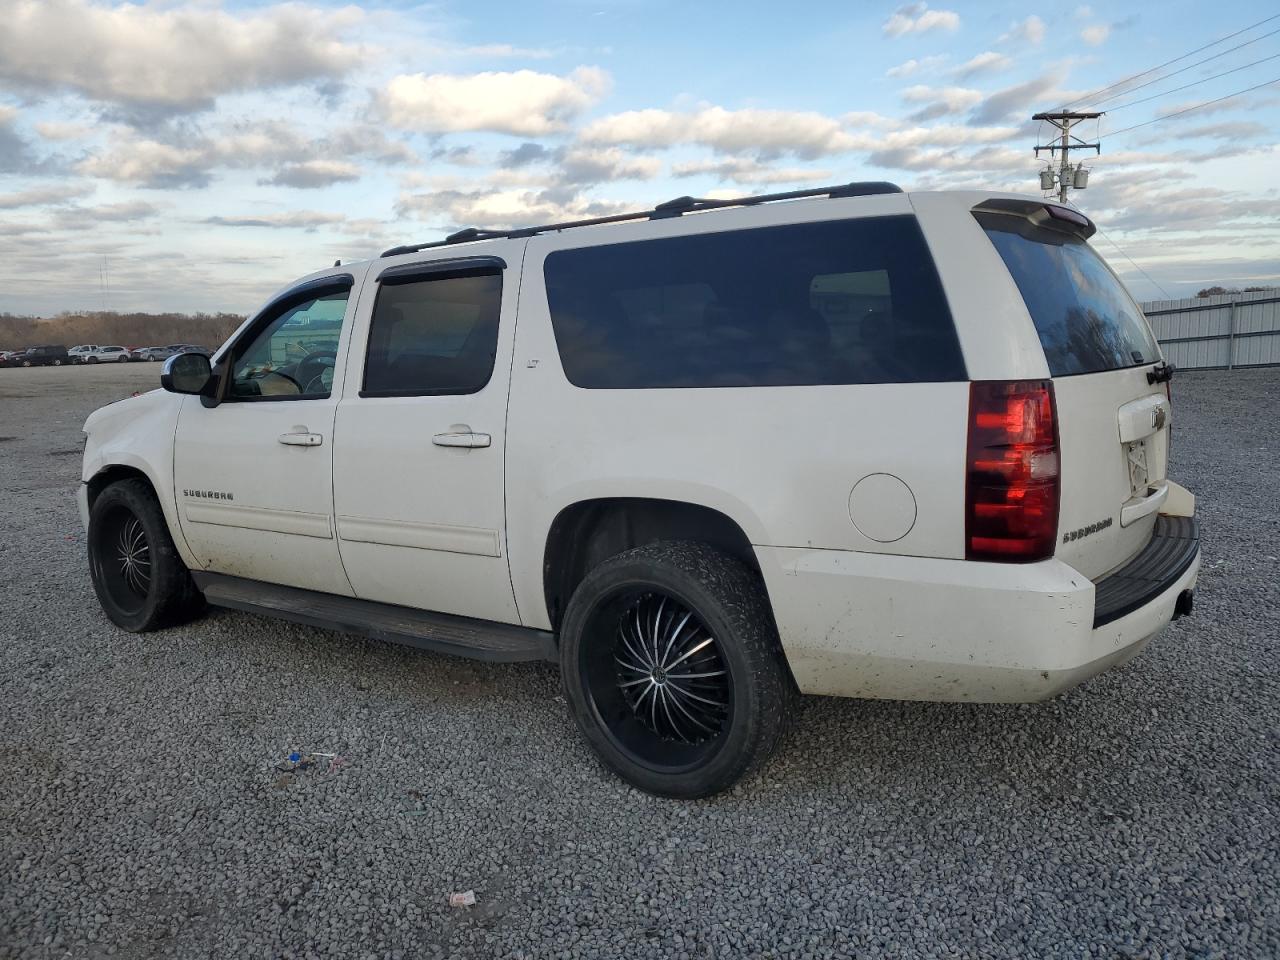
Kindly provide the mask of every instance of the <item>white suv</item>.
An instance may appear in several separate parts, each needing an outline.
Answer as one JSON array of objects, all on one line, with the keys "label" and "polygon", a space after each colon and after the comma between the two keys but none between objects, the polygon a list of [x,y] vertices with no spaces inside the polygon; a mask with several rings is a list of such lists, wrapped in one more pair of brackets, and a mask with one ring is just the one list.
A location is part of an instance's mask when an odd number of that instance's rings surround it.
[{"label": "white suv", "polygon": [[718,792],[761,763],[777,742],[797,693],[932,700],[1040,701],[1134,655],[1173,618],[1189,611],[1200,560],[1193,496],[1168,479],[1171,374],[1139,309],[1086,239],[1095,228],[1080,212],[1032,198],[961,192],[906,194],[889,184],[852,185],[727,202],[681,199],[644,213],[506,232],[472,230],[315,274],[281,291],[216,353],[167,360],[160,390],[107,406],[89,416],[80,502],[95,587],[109,618],[127,630],[149,630],[194,614],[202,601],[488,660],[558,659],[567,699],[583,735],[611,768],[646,791],[687,798]]},{"label": "white suv", "polygon": [[102,362],[128,362],[132,359],[130,353],[124,346],[112,345],[108,346],[88,345],[83,345],[72,348],[68,353],[77,357],[80,363],[91,364]]}]

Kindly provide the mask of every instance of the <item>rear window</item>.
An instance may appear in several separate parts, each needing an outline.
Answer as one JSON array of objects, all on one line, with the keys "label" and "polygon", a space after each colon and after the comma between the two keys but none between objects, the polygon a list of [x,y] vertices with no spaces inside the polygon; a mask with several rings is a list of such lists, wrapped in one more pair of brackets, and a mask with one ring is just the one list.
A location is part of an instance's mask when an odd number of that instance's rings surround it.
[{"label": "rear window", "polygon": [[965,380],[966,374],[952,321],[933,262],[914,216],[893,216],[784,226],[632,242],[552,252],[545,260],[544,272],[553,327],[566,376],[576,386],[594,388],[735,387]]},{"label": "rear window", "polygon": [[1158,346],[1137,305],[1098,254],[1080,237],[1035,225],[1021,217],[979,212],[976,216],[1013,277],[1039,334],[1052,377],[1104,371],[1151,363],[1159,359]]}]

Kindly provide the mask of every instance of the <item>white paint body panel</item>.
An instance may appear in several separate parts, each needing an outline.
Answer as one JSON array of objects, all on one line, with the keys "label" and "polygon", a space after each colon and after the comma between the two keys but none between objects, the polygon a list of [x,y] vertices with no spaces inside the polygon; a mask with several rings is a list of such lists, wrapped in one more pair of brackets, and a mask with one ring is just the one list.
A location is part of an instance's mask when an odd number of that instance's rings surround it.
[{"label": "white paint body panel", "polygon": [[[547,305],[542,262],[554,250],[702,232],[915,212],[933,254],[971,380],[1047,379],[1050,375],[1034,325],[1006,267],[969,212],[990,193],[946,193],[798,201],[452,246],[342,268],[357,276],[330,402],[225,404],[214,410],[161,392],[106,408],[89,418],[84,479],[112,463],[134,465],[153,480],[184,559],[192,565],[336,593],[547,629],[543,560],[549,530],[559,512],[586,499],[633,497],[695,503],[723,513],[744,531],[760,564],[788,661],[803,691],[823,694],[944,700],[1040,700],[1134,654],[1170,620],[1178,593],[1195,585],[1198,561],[1162,597],[1094,631],[1094,580],[1125,562],[1146,544],[1160,504],[1186,515],[1195,499],[1171,482],[1154,508],[1139,516],[1131,502],[1125,442],[1145,441],[1154,484],[1166,481],[1168,425],[1142,433],[1157,407],[1169,418],[1163,388],[1145,383],[1146,368],[1056,379],[1062,466],[1061,533],[1113,515],[1112,527],[1059,546],[1055,558],[1026,566],[963,560],[968,383],[589,391],[569,384],[561,365]],[[495,371],[487,386],[471,396],[360,398],[376,272],[401,263],[472,254],[501,256],[507,262]],[[235,502],[174,498],[174,429],[179,433],[179,485],[236,492]],[[441,447],[431,438],[462,428],[491,437],[488,447]],[[279,446],[275,436],[299,424],[323,436],[319,447]]]},{"label": "white paint body panel", "polygon": [[[502,241],[484,244],[484,254],[504,258],[502,313],[493,374],[485,387],[475,394],[413,397],[360,397],[378,273],[389,267],[458,257],[458,247],[448,247],[378,261],[362,291],[346,383],[337,416],[334,470],[334,498],[342,557],[357,597],[507,623],[519,623],[505,548],[504,458],[508,392],[523,241]],[[432,442],[436,434],[454,432],[463,425],[490,437],[488,447],[446,447]]]}]

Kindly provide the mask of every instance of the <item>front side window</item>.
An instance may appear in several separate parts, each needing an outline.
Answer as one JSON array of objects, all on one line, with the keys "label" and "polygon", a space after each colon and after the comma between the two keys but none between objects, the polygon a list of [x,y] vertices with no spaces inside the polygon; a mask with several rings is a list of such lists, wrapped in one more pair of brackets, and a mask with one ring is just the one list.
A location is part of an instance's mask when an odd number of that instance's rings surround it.
[{"label": "front side window", "polygon": [[576,386],[593,388],[722,387],[960,381],[967,377],[951,315],[933,262],[915,217],[907,215],[812,223],[658,239],[557,251],[546,256],[544,272],[553,327],[566,376]]},{"label": "front side window", "polygon": [[479,392],[489,381],[494,368],[501,304],[502,277],[498,268],[457,275],[410,276],[382,281],[373,310],[362,397],[457,395]]},{"label": "front side window", "polygon": [[331,395],[339,339],[349,296],[349,290],[341,290],[303,301],[287,308],[263,327],[242,347],[238,346],[233,353],[231,379],[227,399],[322,399]]}]

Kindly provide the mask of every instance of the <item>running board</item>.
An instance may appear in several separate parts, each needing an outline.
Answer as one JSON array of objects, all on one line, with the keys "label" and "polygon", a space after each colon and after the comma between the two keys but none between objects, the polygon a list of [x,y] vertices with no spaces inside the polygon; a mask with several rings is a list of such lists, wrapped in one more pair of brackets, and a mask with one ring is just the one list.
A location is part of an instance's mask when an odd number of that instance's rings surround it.
[{"label": "running board", "polygon": [[497,662],[558,660],[554,635],[546,631],[380,603],[212,573],[192,571],[192,577],[209,604],[467,658]]}]

